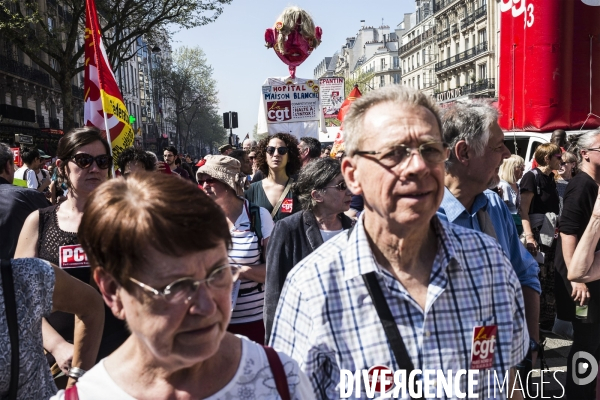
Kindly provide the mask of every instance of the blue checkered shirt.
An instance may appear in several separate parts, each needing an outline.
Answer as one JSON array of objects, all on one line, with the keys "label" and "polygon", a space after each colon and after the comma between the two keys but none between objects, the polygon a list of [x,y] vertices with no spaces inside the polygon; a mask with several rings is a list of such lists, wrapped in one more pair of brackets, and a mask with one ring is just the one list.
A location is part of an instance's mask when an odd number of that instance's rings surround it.
[{"label": "blue checkered shirt", "polygon": [[[399,281],[377,264],[367,238],[361,218],[350,235],[345,232],[327,242],[297,265],[287,277],[276,313],[270,345],[295,359],[311,381],[317,398],[324,399],[340,398],[340,370],[366,370],[375,365],[387,366],[396,371],[398,367],[373,304],[361,275],[375,271],[415,369],[447,370],[469,369],[474,326],[498,325],[498,333],[492,369],[500,382],[508,370],[524,359],[529,345],[521,287],[510,262],[495,241],[487,235],[433,218],[432,224],[437,237],[437,254],[432,267],[424,312]],[[506,398],[506,385],[502,395],[487,388],[487,372],[480,370],[478,392],[480,398]],[[461,382],[462,391],[466,390],[466,379]],[[363,387],[360,398],[367,398]]]}]

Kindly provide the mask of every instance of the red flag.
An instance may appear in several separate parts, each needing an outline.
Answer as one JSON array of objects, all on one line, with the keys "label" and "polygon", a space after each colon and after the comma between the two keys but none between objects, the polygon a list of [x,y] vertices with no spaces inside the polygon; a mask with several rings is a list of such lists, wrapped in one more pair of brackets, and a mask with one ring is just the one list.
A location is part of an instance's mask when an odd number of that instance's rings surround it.
[{"label": "red flag", "polygon": [[344,101],[341,106],[337,117],[340,122],[342,122],[344,117],[350,106],[356,99],[361,97],[362,95],[357,85],[351,91],[348,96]]},{"label": "red flag", "polygon": [[351,105],[356,99],[361,97],[362,95],[357,85],[351,90],[348,97],[344,101],[341,106],[337,117],[342,123],[340,128],[334,141],[334,144],[331,150],[330,155],[331,157],[335,157],[335,154],[339,151],[344,149],[343,128],[343,121],[344,117]]},{"label": "red flag", "polygon": [[102,41],[96,8],[94,0],[86,0],[85,54],[84,109],[84,120],[86,126],[93,126],[106,133],[107,140],[110,145],[115,167],[119,154],[125,149],[133,145],[134,141],[134,133],[129,121],[129,114],[124,104],[123,99],[107,57]]}]

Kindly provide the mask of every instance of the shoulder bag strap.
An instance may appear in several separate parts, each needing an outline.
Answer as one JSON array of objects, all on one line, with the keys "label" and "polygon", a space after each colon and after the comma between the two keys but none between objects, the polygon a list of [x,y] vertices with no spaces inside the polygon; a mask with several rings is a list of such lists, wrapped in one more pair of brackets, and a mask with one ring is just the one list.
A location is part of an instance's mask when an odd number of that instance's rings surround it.
[{"label": "shoulder bag strap", "polygon": [[391,348],[399,368],[405,370],[407,378],[415,368],[408,353],[395,321],[393,317],[378,281],[376,272],[370,272],[362,276],[371,298],[373,302]]},{"label": "shoulder bag strap", "polygon": [[274,378],[277,390],[279,395],[282,400],[290,400],[290,395],[289,388],[285,371],[278,354],[272,347],[263,346]]},{"label": "shoulder bag strap", "polygon": [[8,396],[9,399],[16,399],[17,397],[19,374],[19,341],[18,328],[17,311],[13,277],[11,261],[2,259],[0,271],[2,280],[3,294],[11,348],[11,358],[10,381]]},{"label": "shoulder bag strap", "polygon": [[274,218],[278,211],[281,206],[281,205],[289,192],[294,181],[293,178],[289,178],[285,188],[276,205],[271,213],[271,217]]},{"label": "shoulder bag strap", "polygon": [[65,394],[64,399],[67,400],[79,400],[77,387],[75,385],[65,390]]}]

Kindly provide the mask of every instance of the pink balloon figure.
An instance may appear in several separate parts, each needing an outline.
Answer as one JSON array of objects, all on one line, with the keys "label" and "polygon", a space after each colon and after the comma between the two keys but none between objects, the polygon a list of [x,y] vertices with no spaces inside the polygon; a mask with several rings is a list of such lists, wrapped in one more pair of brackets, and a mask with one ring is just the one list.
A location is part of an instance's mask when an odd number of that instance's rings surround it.
[{"label": "pink balloon figure", "polygon": [[305,11],[296,6],[292,6],[284,9],[283,13],[279,16],[273,28],[266,29],[265,34],[266,47],[274,49],[277,55],[288,67],[291,78],[295,78],[296,67],[302,63],[321,42],[322,28],[315,26],[311,16]]}]

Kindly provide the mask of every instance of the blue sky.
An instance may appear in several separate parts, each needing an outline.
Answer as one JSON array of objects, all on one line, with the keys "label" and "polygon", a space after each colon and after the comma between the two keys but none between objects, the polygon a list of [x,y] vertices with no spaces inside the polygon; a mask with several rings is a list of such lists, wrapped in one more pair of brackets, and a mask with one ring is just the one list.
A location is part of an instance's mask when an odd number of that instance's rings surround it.
[{"label": "blue sky", "polygon": [[380,26],[383,17],[385,24],[393,28],[402,21],[404,13],[412,13],[415,9],[415,2],[411,0],[332,1],[328,0],[307,0],[295,3],[273,0],[233,0],[231,4],[225,7],[224,12],[214,24],[178,32],[174,37],[173,47],[188,46],[198,46],[202,48],[214,70],[214,74],[219,92],[220,112],[237,111],[239,116],[239,128],[233,131],[242,138],[252,130],[257,118],[259,99],[263,82],[267,77],[288,76],[287,65],[280,61],[272,49],[264,48],[264,31],[275,23],[277,17],[287,5],[296,5],[308,11],[312,16],[316,24],[323,29],[322,43],[297,70],[296,77],[312,78],[314,68],[326,57],[332,56],[344,44],[347,37],[355,36],[360,28],[360,20],[364,19],[367,26]]}]

